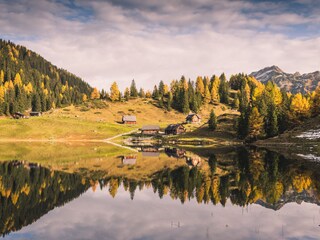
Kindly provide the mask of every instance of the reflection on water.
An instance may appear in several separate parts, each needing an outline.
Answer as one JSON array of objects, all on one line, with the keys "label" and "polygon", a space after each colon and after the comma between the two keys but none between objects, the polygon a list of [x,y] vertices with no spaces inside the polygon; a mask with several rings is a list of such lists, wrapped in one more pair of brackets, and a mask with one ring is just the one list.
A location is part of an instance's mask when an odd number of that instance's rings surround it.
[{"label": "reflection on water", "polygon": [[[118,164],[109,167],[108,171],[102,174],[99,169],[94,168],[72,173],[46,166],[22,161],[4,162],[0,164],[0,232],[8,238],[39,239],[93,239],[195,239],[279,239],[300,238],[317,239],[320,230],[319,207],[320,168],[318,164],[291,160],[273,152],[262,150],[238,148],[240,149],[223,151],[196,149],[192,151],[169,147],[160,149],[144,148],[141,154],[125,154],[121,157],[117,157]],[[151,165],[164,160],[163,153],[175,163],[168,167],[167,162],[146,175],[136,177],[131,171],[141,171],[139,162]],[[124,175],[116,172],[118,168],[123,169]],[[147,153],[152,153],[149,157]],[[154,153],[158,154],[155,158]]]},{"label": "reflection on water", "polygon": [[68,202],[77,197],[88,189],[88,185],[79,175],[73,174],[67,174],[57,171],[52,171],[37,164],[32,164],[19,161],[13,161],[0,164],[0,214],[0,233],[3,235],[19,230],[20,228],[33,222],[49,211]]}]

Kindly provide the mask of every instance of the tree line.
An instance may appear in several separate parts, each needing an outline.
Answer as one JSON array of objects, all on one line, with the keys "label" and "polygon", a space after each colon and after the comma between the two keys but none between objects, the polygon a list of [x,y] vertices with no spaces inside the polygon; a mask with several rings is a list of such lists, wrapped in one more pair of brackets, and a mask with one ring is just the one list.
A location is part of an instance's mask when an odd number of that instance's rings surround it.
[{"label": "tree line", "polygon": [[[272,137],[277,135],[299,124],[308,118],[316,116],[320,113],[320,86],[314,91],[304,95],[300,93],[294,94],[282,90],[274,83],[270,81],[265,84],[261,83],[253,77],[245,74],[240,74],[232,75],[228,82],[224,73],[219,76],[213,75],[211,78],[198,76],[196,81],[188,80],[183,76],[178,80],[174,80],[168,85],[161,81],[153,87],[153,91],[146,91],[142,88],[138,89],[134,80],[131,81],[131,86],[126,88],[123,94],[121,93],[116,82],[111,85],[110,92],[103,91],[99,92],[95,87],[91,95],[91,99],[105,99],[113,102],[118,101],[127,101],[132,98],[153,98],[157,103],[159,107],[170,111],[174,109],[181,112],[186,113],[190,111],[197,113],[204,104],[212,104],[223,103],[234,109],[238,109],[240,113],[237,123],[237,127],[238,137],[247,141],[253,141],[259,138]],[[209,129],[214,130],[217,125],[217,120],[213,110],[210,115],[209,124]]]},{"label": "tree line", "polygon": [[275,136],[299,124],[309,118],[319,115],[320,111],[320,86],[315,91],[302,95],[301,93],[293,94],[282,90],[274,83],[270,81],[265,84],[263,84],[252,77],[242,74],[238,74],[230,78],[230,88],[238,91],[234,101],[234,105],[239,108],[240,114],[237,127],[239,137],[248,141],[252,141],[260,138],[271,137]]},{"label": "tree line", "polygon": [[88,180],[77,174],[71,174],[53,170],[39,166],[28,168],[28,164],[18,161],[12,161],[0,163],[0,234],[4,236],[13,231],[16,231],[27,225],[32,223],[54,208],[63,205],[79,196],[88,189],[90,185]]},{"label": "tree line", "polygon": [[0,115],[9,115],[18,112],[23,112],[27,110],[39,111],[46,111],[56,107],[60,107],[64,105],[77,104],[81,103],[86,100],[90,96],[92,89],[89,85],[81,79],[65,70],[56,67],[37,54],[22,46],[13,44],[9,41],[0,40]]},{"label": "tree line", "polygon": [[[144,180],[130,179],[118,176],[109,176],[105,178],[92,181],[92,187],[107,188],[111,197],[116,197],[119,187],[123,186],[124,190],[129,192],[130,198],[134,199],[135,193],[144,189],[152,189],[161,199],[165,196],[169,196],[174,200],[179,200],[184,203],[192,199],[196,199],[198,203],[209,204],[225,206],[228,199],[234,204],[240,206],[246,206],[260,200],[271,205],[279,203],[281,199],[284,195],[290,196],[291,192],[301,193],[305,190],[314,190],[316,198],[312,201],[319,201],[319,190],[320,186],[317,180],[319,175],[315,169],[303,167],[299,164],[286,159],[282,156],[274,152],[240,149],[238,149],[233,162],[226,166],[226,162],[218,159],[215,154],[210,154],[206,161],[209,167],[207,171],[203,171],[202,168],[195,167],[181,166],[171,170],[167,168],[157,172],[150,180]],[[221,171],[226,173],[221,175]]]},{"label": "tree line", "polygon": [[124,93],[121,93],[117,83],[113,82],[108,93],[103,89],[100,93],[97,88],[94,88],[91,94],[91,99],[105,99],[113,102],[118,101],[127,101],[131,98],[152,98],[158,102],[159,107],[169,110],[175,109],[176,110],[185,113],[192,111],[196,113],[200,110],[201,106],[206,103],[222,103],[229,104],[229,91],[230,89],[225,74],[221,74],[220,77],[213,75],[211,78],[198,76],[196,81],[188,80],[183,76],[178,80],[173,80],[169,86],[162,81],[159,82],[159,84],[154,86],[153,91],[146,91],[142,88],[138,89],[134,80],[132,80],[130,87],[125,88]]}]

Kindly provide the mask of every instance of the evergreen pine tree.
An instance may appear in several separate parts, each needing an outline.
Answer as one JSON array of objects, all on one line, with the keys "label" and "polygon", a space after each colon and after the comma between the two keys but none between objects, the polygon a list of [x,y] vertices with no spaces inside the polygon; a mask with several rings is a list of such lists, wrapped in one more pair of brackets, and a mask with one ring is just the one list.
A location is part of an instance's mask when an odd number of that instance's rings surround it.
[{"label": "evergreen pine tree", "polygon": [[130,96],[133,97],[138,97],[138,91],[134,80],[133,79],[130,87]]},{"label": "evergreen pine tree", "polygon": [[32,111],[39,112],[41,112],[41,102],[39,94],[35,93],[33,96],[32,103]]},{"label": "evergreen pine tree", "polygon": [[130,93],[129,88],[126,88],[124,93],[124,97],[126,101],[129,101],[130,97]]},{"label": "evergreen pine tree", "polygon": [[145,92],[142,87],[141,89],[140,87],[139,96],[141,98],[145,98],[146,96]]},{"label": "evergreen pine tree", "polygon": [[279,131],[278,124],[278,118],[275,105],[273,104],[269,105],[268,114],[266,118],[265,125],[265,126],[267,137],[272,137],[278,135],[278,129]]},{"label": "evergreen pine tree", "polygon": [[163,96],[165,93],[165,91],[164,86],[165,86],[162,80],[161,80],[159,84],[158,90],[159,94],[159,96]]},{"label": "evergreen pine tree", "polygon": [[170,111],[172,110],[172,106],[173,96],[171,92],[169,92],[167,104],[167,108],[169,112]]},{"label": "evergreen pine tree", "polygon": [[186,90],[183,90],[183,95],[182,108],[182,112],[184,113],[188,113],[190,110],[189,104],[188,93]]},{"label": "evergreen pine tree", "polygon": [[224,73],[219,77],[220,81],[219,91],[220,101],[222,103],[229,104],[229,88],[228,84],[226,80],[225,74]]},{"label": "evergreen pine tree", "polygon": [[211,111],[208,123],[209,125],[209,129],[213,131],[216,129],[217,125],[217,119],[214,111],[212,108],[212,111]]}]

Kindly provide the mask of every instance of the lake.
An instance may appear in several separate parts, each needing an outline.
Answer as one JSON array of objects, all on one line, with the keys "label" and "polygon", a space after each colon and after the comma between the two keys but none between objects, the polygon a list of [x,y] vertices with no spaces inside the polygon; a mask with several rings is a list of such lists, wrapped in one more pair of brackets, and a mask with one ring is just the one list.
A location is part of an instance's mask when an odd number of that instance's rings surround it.
[{"label": "lake", "polygon": [[0,198],[0,231],[5,239],[320,239],[320,193],[320,166],[317,162],[289,159],[279,154],[262,149],[234,148],[221,149],[199,148],[178,148],[166,146],[148,146],[140,147],[135,151],[108,145],[100,145],[6,144],[0,146]]}]

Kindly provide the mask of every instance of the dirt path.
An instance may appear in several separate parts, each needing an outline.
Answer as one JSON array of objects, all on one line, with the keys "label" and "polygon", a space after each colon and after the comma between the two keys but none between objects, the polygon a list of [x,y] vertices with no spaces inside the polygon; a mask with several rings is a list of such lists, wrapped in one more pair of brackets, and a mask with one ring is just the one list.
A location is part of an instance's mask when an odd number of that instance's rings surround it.
[{"label": "dirt path", "polygon": [[120,134],[117,135],[106,139],[103,140],[107,142],[108,142],[116,138],[127,135],[131,134],[135,132],[137,132],[138,129],[134,129],[136,130],[132,130],[132,131]]},{"label": "dirt path", "polygon": [[137,152],[139,151],[135,149],[127,146],[123,146],[123,145],[112,142],[111,140],[115,139],[119,137],[131,134],[135,132],[137,132],[138,129],[136,129],[129,132],[120,134],[119,134],[115,136],[108,138],[103,141],[106,143],[111,144],[115,146],[130,150],[136,152]]}]

